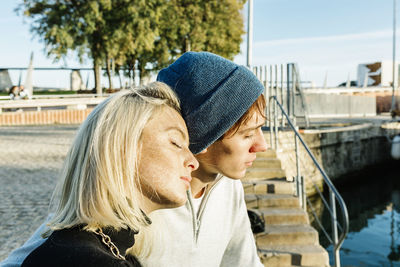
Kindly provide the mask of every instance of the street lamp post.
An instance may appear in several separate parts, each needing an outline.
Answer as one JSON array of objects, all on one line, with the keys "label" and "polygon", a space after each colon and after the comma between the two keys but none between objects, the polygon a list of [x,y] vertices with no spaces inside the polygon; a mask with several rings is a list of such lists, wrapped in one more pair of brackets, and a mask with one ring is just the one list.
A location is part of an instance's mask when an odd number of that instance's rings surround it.
[{"label": "street lamp post", "polygon": [[252,64],[252,45],[253,27],[253,0],[249,0],[248,3],[248,13],[247,32],[247,67],[249,67],[250,68]]},{"label": "street lamp post", "polygon": [[393,73],[392,88],[392,98],[391,109],[391,113],[394,114],[395,106],[395,92],[397,85],[397,81],[395,76],[396,72],[396,48],[396,0],[393,0],[393,64],[392,68]]}]

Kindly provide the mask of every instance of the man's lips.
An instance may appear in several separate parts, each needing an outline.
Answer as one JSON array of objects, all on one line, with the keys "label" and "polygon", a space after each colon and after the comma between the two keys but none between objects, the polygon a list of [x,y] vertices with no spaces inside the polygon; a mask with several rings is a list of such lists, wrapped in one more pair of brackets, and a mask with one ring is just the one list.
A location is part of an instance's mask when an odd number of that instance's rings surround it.
[{"label": "man's lips", "polygon": [[255,158],[247,162],[245,162],[246,167],[247,166],[252,166],[253,162],[257,159]]},{"label": "man's lips", "polygon": [[251,165],[252,167],[253,161],[248,161],[250,162],[245,162],[245,165],[250,167]]}]

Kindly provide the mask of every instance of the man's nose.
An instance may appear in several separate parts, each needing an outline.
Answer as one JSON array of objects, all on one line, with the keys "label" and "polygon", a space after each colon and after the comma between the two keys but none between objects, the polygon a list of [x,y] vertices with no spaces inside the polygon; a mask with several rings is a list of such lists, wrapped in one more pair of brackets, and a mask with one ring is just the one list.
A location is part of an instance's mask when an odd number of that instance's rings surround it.
[{"label": "man's nose", "polygon": [[264,135],[261,129],[260,129],[257,134],[257,136],[253,145],[250,150],[250,152],[254,152],[253,153],[257,152],[261,152],[266,151],[268,147],[264,137]]}]

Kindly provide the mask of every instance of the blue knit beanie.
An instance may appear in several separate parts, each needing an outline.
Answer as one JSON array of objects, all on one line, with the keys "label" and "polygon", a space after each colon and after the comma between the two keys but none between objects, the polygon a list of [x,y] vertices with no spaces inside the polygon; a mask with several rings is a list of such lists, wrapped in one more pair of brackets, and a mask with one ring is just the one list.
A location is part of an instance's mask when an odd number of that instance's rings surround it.
[{"label": "blue knit beanie", "polygon": [[232,127],[260,96],[264,89],[262,84],[253,73],[244,66],[240,66],[224,58],[208,52],[186,52],[181,57],[168,67],[161,70],[157,77],[157,81],[163,82],[170,86],[177,94],[181,103],[182,115],[187,125],[190,141],[190,150],[195,154],[199,153],[213,143]]}]

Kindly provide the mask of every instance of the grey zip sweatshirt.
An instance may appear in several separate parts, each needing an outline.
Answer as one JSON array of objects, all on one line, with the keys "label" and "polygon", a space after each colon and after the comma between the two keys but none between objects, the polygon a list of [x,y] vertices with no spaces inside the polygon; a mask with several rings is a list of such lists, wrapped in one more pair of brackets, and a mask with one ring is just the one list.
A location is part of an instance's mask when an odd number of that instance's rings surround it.
[{"label": "grey zip sweatshirt", "polygon": [[147,260],[141,262],[143,266],[155,267],[162,266],[171,266],[175,267],[184,266],[200,267],[235,266],[246,267],[263,266],[258,256],[245,205],[243,187],[241,181],[222,177],[214,185],[211,189],[207,191],[201,203],[197,216],[193,208],[192,196],[188,192],[188,202],[182,207],[170,210],[159,210],[155,212],[160,219],[159,223],[162,223],[162,231],[164,242],[154,244],[153,253]]}]

